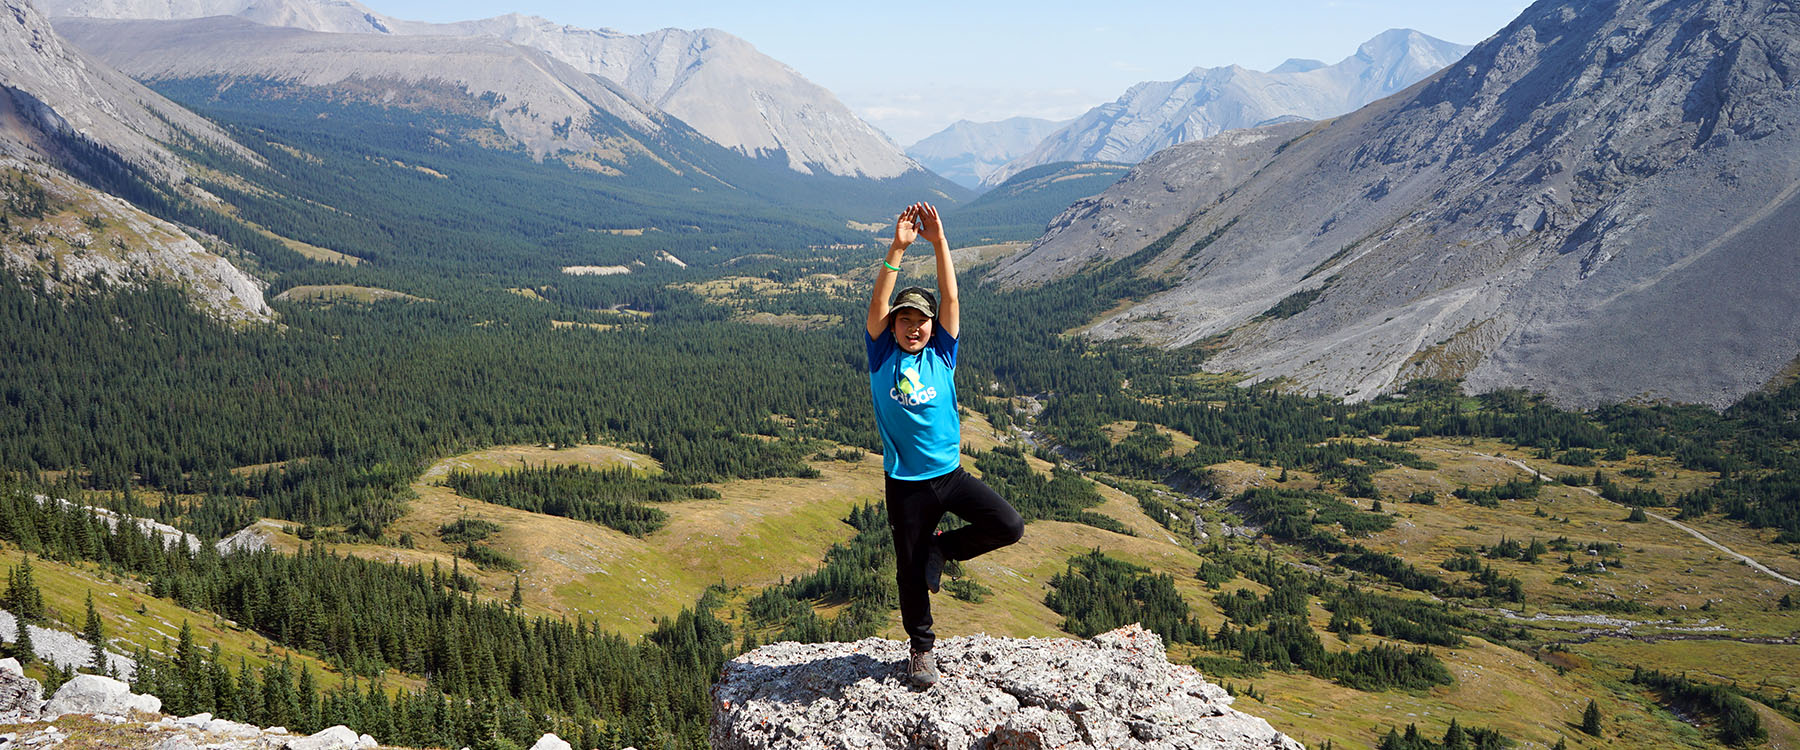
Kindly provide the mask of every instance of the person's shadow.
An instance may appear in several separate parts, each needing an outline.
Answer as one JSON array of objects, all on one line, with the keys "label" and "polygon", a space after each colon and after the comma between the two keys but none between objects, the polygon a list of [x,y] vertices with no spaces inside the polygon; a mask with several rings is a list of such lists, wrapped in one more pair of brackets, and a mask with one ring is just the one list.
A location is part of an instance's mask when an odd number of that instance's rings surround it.
[{"label": "person's shadow", "polygon": [[878,660],[864,653],[854,653],[791,665],[773,666],[754,664],[727,664],[722,678],[717,685],[715,699],[729,700],[736,704],[759,700],[801,705],[810,704],[824,698],[842,701],[846,688],[865,679],[903,683],[902,669],[891,662]]}]

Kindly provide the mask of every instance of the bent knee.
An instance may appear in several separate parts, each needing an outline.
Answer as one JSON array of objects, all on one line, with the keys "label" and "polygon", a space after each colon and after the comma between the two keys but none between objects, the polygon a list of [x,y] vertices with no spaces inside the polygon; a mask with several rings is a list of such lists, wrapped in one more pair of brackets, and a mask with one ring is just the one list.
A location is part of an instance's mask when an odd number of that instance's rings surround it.
[{"label": "bent knee", "polygon": [[1015,517],[1011,521],[1001,526],[1000,531],[1000,539],[1004,545],[1010,545],[1019,541],[1023,536],[1025,527],[1025,523],[1022,518]]}]

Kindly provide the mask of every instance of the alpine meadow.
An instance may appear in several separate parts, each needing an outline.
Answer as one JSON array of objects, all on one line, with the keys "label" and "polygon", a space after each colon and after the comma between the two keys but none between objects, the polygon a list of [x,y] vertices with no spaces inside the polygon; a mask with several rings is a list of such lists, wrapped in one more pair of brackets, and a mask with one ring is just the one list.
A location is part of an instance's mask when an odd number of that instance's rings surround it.
[{"label": "alpine meadow", "polygon": [[[1357,748],[1403,750],[1800,748],[1800,82],[1800,13],[1786,0],[1540,0],[1472,47],[1395,28],[1336,64],[1294,58],[1264,73],[1233,64],[1139,85],[1077,117],[960,121],[904,149],[829,91],[725,28],[628,33],[524,15],[428,24],[342,0],[0,1],[0,627],[0,722],[0,748],[1145,748]],[[949,263],[961,282],[953,364],[962,469],[999,494],[1027,524],[1018,542],[944,567],[931,599],[942,677],[933,687],[908,687],[893,483],[871,402],[870,292],[887,273],[926,286]],[[922,200],[940,210],[951,247],[884,264],[900,211]],[[81,697],[110,684],[121,709]]]}]

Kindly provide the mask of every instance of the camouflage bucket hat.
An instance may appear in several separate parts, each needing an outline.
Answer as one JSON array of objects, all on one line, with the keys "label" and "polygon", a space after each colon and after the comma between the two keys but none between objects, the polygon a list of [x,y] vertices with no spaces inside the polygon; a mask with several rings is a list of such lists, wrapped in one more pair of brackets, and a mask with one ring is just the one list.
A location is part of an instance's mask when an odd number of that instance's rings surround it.
[{"label": "camouflage bucket hat", "polygon": [[922,287],[915,286],[900,290],[891,306],[890,315],[902,308],[913,308],[921,311],[935,320],[936,314],[936,300],[934,294]]}]

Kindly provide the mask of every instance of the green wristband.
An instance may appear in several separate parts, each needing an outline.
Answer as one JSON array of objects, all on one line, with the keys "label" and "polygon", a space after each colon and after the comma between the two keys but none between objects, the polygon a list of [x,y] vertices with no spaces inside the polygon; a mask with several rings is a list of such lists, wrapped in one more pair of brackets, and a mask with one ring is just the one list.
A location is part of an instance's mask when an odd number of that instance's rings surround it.
[{"label": "green wristband", "polygon": [[884,260],[883,265],[888,269],[897,272],[902,270],[898,267],[893,265]]}]

